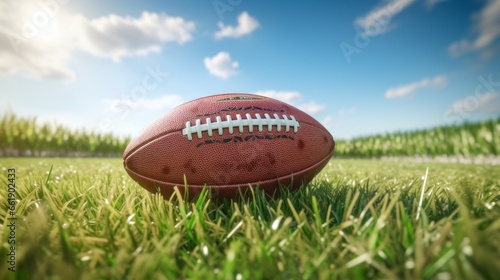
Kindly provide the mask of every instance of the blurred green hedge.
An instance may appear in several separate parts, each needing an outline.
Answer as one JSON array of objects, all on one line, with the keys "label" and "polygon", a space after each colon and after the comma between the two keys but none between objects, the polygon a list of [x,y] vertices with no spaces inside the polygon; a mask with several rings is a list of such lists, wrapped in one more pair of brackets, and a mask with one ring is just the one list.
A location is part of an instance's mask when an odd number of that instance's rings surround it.
[{"label": "blurred green hedge", "polygon": [[120,156],[128,143],[130,139],[117,137],[110,133],[102,134],[94,132],[88,132],[84,130],[72,130],[58,124],[48,123],[38,123],[36,117],[24,118],[10,112],[3,115],[0,120],[0,156],[81,156],[86,157],[90,156],[111,157],[115,157]]}]

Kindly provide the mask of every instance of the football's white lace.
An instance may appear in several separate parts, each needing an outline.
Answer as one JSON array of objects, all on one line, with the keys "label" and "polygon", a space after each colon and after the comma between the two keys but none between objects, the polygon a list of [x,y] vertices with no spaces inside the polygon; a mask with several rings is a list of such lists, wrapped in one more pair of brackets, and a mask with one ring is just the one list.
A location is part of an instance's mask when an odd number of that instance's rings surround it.
[{"label": "football's white lace", "polygon": [[226,120],[222,120],[221,116],[217,116],[215,122],[212,122],[210,118],[206,118],[205,123],[202,124],[200,119],[196,119],[194,125],[191,125],[191,121],[187,121],[185,127],[182,131],[182,135],[187,136],[189,140],[192,140],[192,134],[197,134],[198,139],[202,139],[202,132],[207,132],[208,136],[212,136],[214,130],[217,130],[219,135],[223,135],[223,129],[227,128],[230,134],[234,134],[234,129],[237,128],[240,133],[244,131],[244,127],[248,127],[248,132],[253,132],[255,126],[257,126],[258,131],[262,132],[265,126],[267,126],[267,131],[272,131],[273,127],[276,127],[276,131],[281,131],[283,126],[285,127],[285,131],[289,132],[292,127],[294,133],[297,133],[299,127],[299,123],[294,116],[288,116],[283,114],[281,119],[278,114],[273,114],[273,119],[268,113],[264,114],[264,119],[257,112],[254,118],[249,114],[247,113],[244,120],[241,115],[237,113],[235,121],[230,115],[226,115]]}]

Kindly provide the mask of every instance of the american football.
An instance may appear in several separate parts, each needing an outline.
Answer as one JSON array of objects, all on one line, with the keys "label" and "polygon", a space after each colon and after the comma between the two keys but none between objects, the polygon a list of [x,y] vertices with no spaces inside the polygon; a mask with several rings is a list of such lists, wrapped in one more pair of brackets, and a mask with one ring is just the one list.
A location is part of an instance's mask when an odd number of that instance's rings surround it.
[{"label": "american football", "polygon": [[325,166],[333,154],[335,145],[332,135],[315,119],[299,109],[280,101],[267,97],[251,94],[230,93],[214,95],[193,100],[176,107],[155,121],[129,143],[123,155],[123,162],[126,172],[143,187],[153,193],[161,193],[167,200],[172,194],[176,185],[182,193],[187,191],[188,197],[194,199],[205,187],[210,188],[212,197],[218,199],[227,199],[236,198],[240,192],[244,194],[250,187],[260,188],[270,195],[276,194],[279,186],[295,189],[311,181],[316,174]]}]

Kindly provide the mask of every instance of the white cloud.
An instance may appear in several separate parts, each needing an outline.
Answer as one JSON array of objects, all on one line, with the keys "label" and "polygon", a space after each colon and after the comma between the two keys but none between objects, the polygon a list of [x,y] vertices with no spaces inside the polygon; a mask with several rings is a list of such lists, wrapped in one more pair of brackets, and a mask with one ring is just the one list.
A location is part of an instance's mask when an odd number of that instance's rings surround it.
[{"label": "white cloud", "polygon": [[390,88],[386,91],[385,96],[388,99],[401,98],[408,97],[414,94],[418,90],[425,88],[434,87],[440,87],[446,84],[447,80],[445,76],[439,75],[431,79],[427,78],[422,79],[422,80],[394,88]]},{"label": "white cloud", "polygon": [[467,39],[463,39],[450,45],[448,51],[451,56],[457,57],[467,53],[486,49],[500,37],[500,1],[496,0],[490,0],[479,13],[480,14],[474,16],[474,29],[478,34],[475,40],[471,41]]},{"label": "white cloud", "polygon": [[231,76],[235,75],[239,66],[238,61],[232,61],[229,53],[225,52],[219,52],[218,54],[212,57],[206,57],[204,60],[205,67],[206,67],[210,74],[219,77],[223,79],[227,79]]},{"label": "white cloud", "polygon": [[259,22],[254,18],[250,16],[247,12],[244,12],[239,15],[237,20],[239,25],[235,27],[231,26],[226,26],[221,22],[218,23],[220,30],[215,33],[215,38],[220,39],[227,37],[235,38],[250,34],[260,26]]},{"label": "white cloud", "polygon": [[282,101],[296,107],[301,110],[311,115],[318,114],[322,112],[326,109],[326,106],[317,102],[313,100],[306,102],[302,102],[302,96],[299,92],[295,91],[285,91],[267,90],[262,91],[258,91],[253,93],[255,94],[268,97]]},{"label": "white cloud", "polygon": [[[44,43],[32,43],[19,46],[20,52],[13,49],[10,42],[11,33],[4,30],[0,30],[0,75],[13,75],[18,73],[22,73],[38,79],[61,79],[69,81],[74,80],[75,76],[74,72],[70,69],[66,65],[70,59],[71,55],[67,48],[56,45]],[[48,47],[53,45],[53,48]]]},{"label": "white cloud", "polygon": [[335,122],[335,118],[334,120],[333,116],[329,115],[325,117],[321,120],[321,123],[326,127],[333,125]]},{"label": "white cloud", "polygon": [[416,0],[390,0],[388,1],[384,1],[384,4],[377,7],[372,10],[366,15],[355,20],[355,24],[359,27],[363,29],[364,33],[370,36],[376,36],[384,33],[388,31],[390,27],[389,23],[395,15],[399,13],[413,3]]},{"label": "white cloud", "polygon": [[309,101],[309,102],[301,104],[298,105],[298,108],[307,113],[311,115],[317,114],[323,112],[326,108],[327,107],[323,104],[320,104],[314,101]]},{"label": "white cloud", "polygon": [[[330,131],[335,138],[342,134],[344,132],[342,139],[348,139],[351,137],[346,137],[345,133],[350,129],[345,128],[350,126],[348,125],[351,121],[349,116],[356,112],[356,107],[349,107],[347,108],[342,108],[338,111],[336,116],[334,115],[328,115],[321,120],[322,125]],[[354,127],[356,126],[351,126]]]},{"label": "white cloud", "polygon": [[82,19],[82,25],[83,29],[79,43],[81,49],[97,56],[109,57],[116,61],[125,56],[132,56],[145,55],[151,52],[160,52],[164,43],[175,42],[181,44],[186,42],[192,40],[192,34],[195,29],[195,24],[180,17],[172,17],[162,14],[143,12],[139,18],[134,18],[129,16],[123,17],[113,14],[100,18],[89,20]]},{"label": "white cloud", "polygon": [[301,96],[299,92],[295,91],[282,91],[270,90],[267,90],[263,91],[258,91],[253,94],[255,94],[264,96],[279,100],[285,102],[285,103],[294,104],[300,101],[302,97]]},{"label": "white cloud", "polygon": [[46,1],[26,0],[21,3],[14,1],[0,1],[0,13],[2,17],[0,21],[0,75],[11,75],[22,73],[35,78],[44,79],[48,78],[64,80],[71,80],[75,78],[75,74],[68,65],[73,58],[75,52],[80,50],[97,56],[111,58],[116,62],[125,56],[145,55],[151,52],[160,52],[164,44],[174,42],[181,44],[192,39],[192,35],[196,25],[179,17],[173,17],[162,14],[143,12],[140,17],[123,17],[116,15],[109,15],[94,19],[89,19],[81,15],[68,13],[65,4],[59,4],[59,1]]},{"label": "white cloud", "polygon": [[351,108],[343,108],[338,111],[338,115],[341,116],[353,114],[356,110],[354,107],[349,107]]},{"label": "white cloud", "polygon": [[[343,119],[332,115],[328,115],[321,119],[320,123],[331,133],[335,140],[338,140],[340,135],[342,135],[342,132],[343,130],[345,135],[346,126],[347,128],[350,120]],[[348,139],[347,137],[343,136],[340,138],[343,139]]]},{"label": "white cloud", "polygon": [[169,109],[174,107],[182,103],[182,97],[178,95],[174,94],[165,95],[155,98],[143,98],[135,100],[131,99],[104,99],[102,100],[106,107],[108,111],[115,113],[122,113],[125,111],[135,112],[146,111],[156,111]]},{"label": "white cloud", "polygon": [[472,95],[467,97],[463,99],[458,100],[453,103],[447,111],[452,112],[458,113],[461,115],[467,115],[473,112],[491,113],[500,112],[500,93],[495,93],[489,92],[480,96]]}]

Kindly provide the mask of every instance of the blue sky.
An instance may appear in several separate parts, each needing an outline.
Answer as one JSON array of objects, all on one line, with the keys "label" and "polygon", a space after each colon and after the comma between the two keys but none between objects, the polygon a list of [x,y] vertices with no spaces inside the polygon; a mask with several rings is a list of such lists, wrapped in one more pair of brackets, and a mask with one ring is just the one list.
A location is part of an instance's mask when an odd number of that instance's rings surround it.
[{"label": "blue sky", "polygon": [[262,94],[283,100],[306,111],[325,125],[335,138],[347,138],[376,133],[424,128],[438,125],[498,117],[500,112],[500,1],[489,0],[459,1],[455,0],[313,1],[269,1],[229,0],[202,1],[188,0],[123,1],[33,0],[21,2],[8,0],[0,2],[0,80],[2,99],[0,114],[9,110],[23,116],[35,116],[41,121],[52,121],[72,127],[132,136],[173,107],[191,99],[223,92],[242,92]]}]

